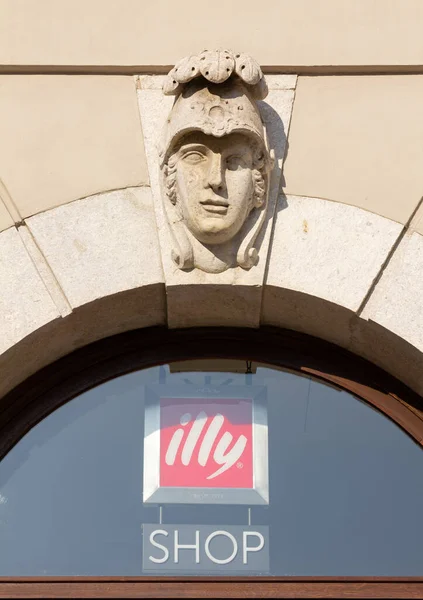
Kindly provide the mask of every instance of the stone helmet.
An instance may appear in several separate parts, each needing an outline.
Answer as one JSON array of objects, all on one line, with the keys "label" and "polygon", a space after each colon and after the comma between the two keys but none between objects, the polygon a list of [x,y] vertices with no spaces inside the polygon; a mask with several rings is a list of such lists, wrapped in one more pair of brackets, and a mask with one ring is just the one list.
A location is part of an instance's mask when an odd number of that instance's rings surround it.
[{"label": "stone helmet", "polygon": [[[164,93],[177,95],[164,129],[160,152],[160,166],[166,163],[170,155],[184,136],[194,131],[200,131],[207,135],[220,137],[233,133],[240,133],[246,135],[262,149],[264,163],[269,162],[267,136],[255,98],[263,98],[267,93],[267,88],[259,66],[254,62],[253,66],[258,67],[248,81],[236,73],[244,74],[245,69],[248,65],[251,73],[251,58],[244,55],[238,55],[245,64],[236,69],[226,65],[236,66],[236,59],[226,51],[206,51],[198,57],[188,57],[175,66],[169,74],[164,84]],[[204,66],[201,71],[197,64],[201,64],[204,58]],[[219,67],[223,63],[223,74],[219,72]]]}]

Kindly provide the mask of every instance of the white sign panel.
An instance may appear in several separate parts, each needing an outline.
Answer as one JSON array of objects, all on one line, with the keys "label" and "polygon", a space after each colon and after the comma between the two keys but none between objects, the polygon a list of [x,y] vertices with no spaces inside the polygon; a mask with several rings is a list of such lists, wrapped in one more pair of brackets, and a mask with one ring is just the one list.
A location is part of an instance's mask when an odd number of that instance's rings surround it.
[{"label": "white sign panel", "polygon": [[161,574],[168,572],[201,573],[205,574],[245,572],[259,574],[265,574],[269,572],[269,528],[265,526],[235,526],[175,525],[143,524],[143,573],[149,573]]}]

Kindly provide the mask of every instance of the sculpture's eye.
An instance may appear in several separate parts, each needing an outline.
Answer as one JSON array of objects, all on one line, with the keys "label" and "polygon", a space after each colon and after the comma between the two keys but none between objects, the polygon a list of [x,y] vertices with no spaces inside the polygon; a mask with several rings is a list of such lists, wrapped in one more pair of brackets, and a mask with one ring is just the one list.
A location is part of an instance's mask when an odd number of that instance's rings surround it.
[{"label": "sculpture's eye", "polygon": [[193,165],[198,164],[205,160],[206,157],[201,152],[197,151],[190,151],[183,154],[182,159],[185,162]]},{"label": "sculpture's eye", "polygon": [[230,170],[235,171],[239,169],[244,168],[246,167],[246,163],[244,159],[241,155],[232,155],[227,157],[226,162],[227,169]]}]

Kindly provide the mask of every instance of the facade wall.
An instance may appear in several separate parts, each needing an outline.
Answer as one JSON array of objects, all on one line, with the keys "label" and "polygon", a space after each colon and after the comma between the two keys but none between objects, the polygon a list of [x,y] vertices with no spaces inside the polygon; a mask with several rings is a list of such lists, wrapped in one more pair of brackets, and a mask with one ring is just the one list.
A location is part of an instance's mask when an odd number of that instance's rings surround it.
[{"label": "facade wall", "polygon": [[178,58],[208,48],[227,47],[248,52],[265,67],[288,69],[295,72],[297,68],[310,71],[317,67],[334,68],[339,72],[340,68],[406,70],[419,69],[423,63],[423,50],[420,39],[423,8],[419,0],[320,0],[271,0],[263,6],[252,0],[237,4],[216,0],[211,8],[192,0],[181,0],[177,3],[161,0],[151,3],[134,0],[60,0],[1,0],[0,55],[2,65],[27,67],[54,66],[83,67],[88,71],[93,67],[140,67],[145,71],[173,65]]},{"label": "facade wall", "polygon": [[[423,393],[423,212],[422,199],[423,120],[420,114],[423,101],[423,48],[420,42],[423,8],[419,0],[271,1],[263,12],[253,1],[237,6],[218,1],[207,12],[188,0],[179,3],[97,0],[55,2],[51,0],[3,0],[0,4],[0,340],[1,396],[42,366],[94,340],[128,329],[157,325],[173,327],[274,325],[303,331],[347,348],[389,371],[419,393]],[[159,240],[156,137],[170,104],[160,93],[161,75],[181,57],[208,47],[226,47],[247,51],[261,63],[268,74],[270,94],[261,111],[279,138],[278,174],[284,168],[278,195],[275,182],[275,215],[266,232],[267,258],[253,274],[208,278],[173,272],[166,264],[165,251]]]}]

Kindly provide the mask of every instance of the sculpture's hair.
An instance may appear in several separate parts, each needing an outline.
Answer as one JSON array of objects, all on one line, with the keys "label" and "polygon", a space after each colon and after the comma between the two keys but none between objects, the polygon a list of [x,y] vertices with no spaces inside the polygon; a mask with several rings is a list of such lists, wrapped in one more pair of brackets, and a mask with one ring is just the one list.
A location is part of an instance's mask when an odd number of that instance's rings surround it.
[{"label": "sculpture's hair", "polygon": [[252,173],[254,189],[253,198],[253,207],[259,208],[263,205],[266,199],[266,183],[268,167],[264,158],[263,150],[256,144],[253,150],[253,168]]},{"label": "sculpture's hair", "polygon": [[[237,265],[247,269],[251,268],[258,260],[257,250],[252,246],[262,225],[266,206],[268,174],[270,167],[269,160],[265,158],[265,152],[260,144],[254,143],[252,147],[253,157],[252,173],[253,185],[252,199],[249,216],[254,209],[259,209],[258,212],[264,215],[258,214],[252,226],[241,241],[237,256]],[[181,207],[179,206],[176,182],[178,155],[178,148],[176,148],[163,166],[164,184],[166,195],[176,213],[175,226],[173,233],[175,249],[172,253],[173,260],[181,269],[192,268],[194,259],[192,247],[187,235],[183,228],[183,217]],[[171,230],[172,226],[169,219]]]},{"label": "sculpture's hair", "polygon": [[169,199],[174,206],[177,202],[176,178],[177,168],[177,159],[176,152],[169,157],[167,164],[164,165],[165,187],[166,194]]}]

